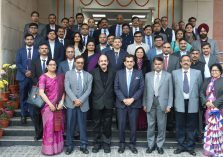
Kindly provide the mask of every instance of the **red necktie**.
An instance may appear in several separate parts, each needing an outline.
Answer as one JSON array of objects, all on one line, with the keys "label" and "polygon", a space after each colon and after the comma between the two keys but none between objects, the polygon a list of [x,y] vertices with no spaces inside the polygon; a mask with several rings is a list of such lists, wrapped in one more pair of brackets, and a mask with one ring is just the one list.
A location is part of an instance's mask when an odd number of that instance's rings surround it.
[{"label": "red necktie", "polygon": [[167,55],[165,56],[164,57],[165,70],[167,70],[168,66],[168,56]]}]

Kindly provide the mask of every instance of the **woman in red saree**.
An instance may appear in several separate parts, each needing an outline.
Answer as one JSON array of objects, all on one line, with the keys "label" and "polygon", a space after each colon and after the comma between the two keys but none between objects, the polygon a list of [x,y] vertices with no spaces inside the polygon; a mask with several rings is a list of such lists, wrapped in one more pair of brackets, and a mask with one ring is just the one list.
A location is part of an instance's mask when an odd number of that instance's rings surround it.
[{"label": "woman in red saree", "polygon": [[[63,105],[64,99],[64,76],[62,75],[57,75],[56,72],[56,61],[52,59],[47,61],[46,66],[47,64],[47,72],[44,74],[40,76],[39,83],[39,93],[45,103],[41,111],[43,123],[43,134],[42,149],[42,153],[46,155],[53,155],[61,153],[63,150],[64,145],[63,132],[64,126],[63,128],[62,121],[61,122],[61,126],[59,130],[55,131],[55,125],[54,123],[57,118],[55,113],[62,112]],[[58,117],[61,118],[63,117]]]}]

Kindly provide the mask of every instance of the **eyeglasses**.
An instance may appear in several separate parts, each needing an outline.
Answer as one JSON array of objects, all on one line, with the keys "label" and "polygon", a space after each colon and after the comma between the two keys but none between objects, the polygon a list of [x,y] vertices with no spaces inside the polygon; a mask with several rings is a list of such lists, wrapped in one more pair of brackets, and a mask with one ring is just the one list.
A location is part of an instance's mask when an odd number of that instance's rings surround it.
[{"label": "eyeglasses", "polygon": [[56,66],[56,64],[47,64],[50,66]]},{"label": "eyeglasses", "polygon": [[136,37],[143,37],[141,36],[133,36]]},{"label": "eyeglasses", "polygon": [[219,72],[219,70],[211,70],[211,72]]},{"label": "eyeglasses", "polygon": [[76,62],[76,64],[84,64],[84,62]]}]

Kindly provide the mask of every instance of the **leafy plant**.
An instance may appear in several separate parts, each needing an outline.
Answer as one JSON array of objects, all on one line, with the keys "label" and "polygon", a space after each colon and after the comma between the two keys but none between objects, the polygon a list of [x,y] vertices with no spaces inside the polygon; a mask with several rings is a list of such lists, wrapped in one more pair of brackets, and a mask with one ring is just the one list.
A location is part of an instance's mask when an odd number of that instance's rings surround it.
[{"label": "leafy plant", "polygon": [[0,120],[8,120],[9,118],[6,112],[4,110],[3,112],[0,116]]}]

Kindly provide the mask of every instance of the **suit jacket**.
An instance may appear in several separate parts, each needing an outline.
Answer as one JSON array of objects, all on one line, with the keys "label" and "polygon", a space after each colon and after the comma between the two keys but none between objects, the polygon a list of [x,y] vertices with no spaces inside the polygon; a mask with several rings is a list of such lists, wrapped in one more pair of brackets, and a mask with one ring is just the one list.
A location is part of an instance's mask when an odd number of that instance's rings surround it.
[{"label": "suit jacket", "polygon": [[[215,81],[214,84],[214,95],[216,99],[214,102],[212,102],[214,106],[218,108],[219,109],[223,109],[223,93],[222,95],[223,91],[223,78],[221,77]],[[206,92],[209,82],[210,84],[211,78],[208,78],[204,80],[202,91],[202,96],[203,100],[202,98],[203,101],[202,102],[205,107],[205,105],[206,101],[207,103],[207,99],[206,96],[207,98]]]},{"label": "suit jacket", "polygon": [[[59,66],[59,63],[64,60],[65,52],[65,48],[64,50],[63,44],[62,44],[57,40],[55,40],[54,56],[54,58],[56,61]],[[52,54],[50,46],[49,41],[45,42],[48,44],[49,50],[48,56],[51,60],[52,58]]]},{"label": "suit jacket", "polygon": [[72,43],[71,41],[67,39],[63,39],[63,43],[62,44],[59,40],[59,38],[55,39],[59,41],[57,42],[59,42],[63,45],[64,49],[68,48],[66,47],[73,44]]},{"label": "suit jacket", "polygon": [[[21,81],[23,81],[25,78],[26,77],[25,74],[27,70],[27,52],[26,47],[23,47],[19,49],[18,50],[16,54],[16,65],[17,67],[16,80]],[[39,57],[39,53],[37,48],[36,50],[34,47],[32,57],[32,61],[38,58]]]},{"label": "suit jacket", "polygon": [[115,54],[113,50],[108,51],[104,54],[108,57],[109,62],[109,66],[108,64],[109,68],[110,68],[116,71],[120,70],[125,67],[124,66],[123,62],[125,57],[128,53],[125,51],[121,49],[119,53],[119,57],[117,63],[116,65],[116,63]]},{"label": "suit jacket", "polygon": [[[99,53],[103,53],[104,51],[103,50],[106,49],[106,51],[111,48],[110,47],[108,44],[105,46],[107,47],[102,50],[100,49],[100,44],[99,44],[97,45],[96,46],[95,51]],[[107,48],[108,48],[108,49],[107,50]]]},{"label": "suit jacket", "polygon": [[[180,60],[181,56],[181,52],[179,51],[175,53],[172,54],[178,57]],[[189,55],[191,53],[187,51],[186,54],[187,55]]]},{"label": "suit jacket", "polygon": [[43,72],[42,67],[40,57],[32,61],[32,69],[31,67],[32,75],[32,81],[35,86],[39,80],[39,78],[44,72],[45,74],[45,69]]},{"label": "suit jacket", "polygon": [[73,41],[73,37],[74,33],[72,30],[68,29],[66,29],[67,31],[65,38],[66,39],[71,40],[69,41]]},{"label": "suit jacket", "polygon": [[116,74],[114,88],[116,96],[116,107],[119,108],[125,108],[126,106],[123,102],[124,99],[129,98],[134,98],[134,102],[128,107],[135,108],[141,108],[142,104],[142,96],[144,88],[144,81],[143,76],[141,71],[134,69],[133,69],[130,86],[129,91],[129,95],[128,93],[127,84],[126,73],[126,69],[121,69],[123,70],[119,70]]},{"label": "suit jacket", "polygon": [[[112,35],[116,36],[116,27],[117,27],[117,24],[113,25],[110,27],[110,31]],[[121,26],[120,30],[121,29],[121,32],[122,32],[122,26]],[[121,37],[122,33],[120,34]],[[121,24],[121,25],[123,25]]]},{"label": "suit jacket", "polygon": [[[39,45],[45,41],[45,39],[40,35],[38,33],[34,39],[34,43],[33,46],[38,49],[39,49]],[[23,48],[26,44],[24,40],[23,39],[23,44],[22,42]]]},{"label": "suit jacket", "polygon": [[[189,98],[188,109],[188,113],[197,113],[198,111],[199,105],[199,101],[201,97],[202,92],[201,88],[202,84],[202,76],[200,70],[190,69],[190,76],[189,93]],[[173,97],[175,98],[174,101],[175,111],[180,112],[185,112],[185,108],[183,92],[183,77],[182,70],[183,69],[173,70],[172,74],[174,89],[175,96]]]},{"label": "suit jacket", "polygon": [[[46,25],[41,23],[38,23],[38,34],[40,34],[44,39],[46,36]],[[29,31],[29,24],[31,23],[27,23],[24,28],[24,37]]]},{"label": "suit jacket", "polygon": [[[62,74],[64,74],[71,69],[69,69],[68,60],[64,60],[66,61],[59,62],[61,63],[59,64],[57,73]],[[72,69],[76,68],[75,67],[74,62],[73,64],[73,68]]]},{"label": "suit jacket", "polygon": [[154,37],[158,35],[159,35],[163,37],[163,41],[166,42],[167,40],[167,35],[165,33],[159,32],[160,33],[155,32],[151,35],[154,36]]},{"label": "suit jacket", "polygon": [[121,35],[122,41],[122,47],[121,48],[126,51],[128,46],[129,45],[134,43],[134,38],[131,32],[130,33],[126,35],[127,34],[123,34]]},{"label": "suit jacket", "polygon": [[115,99],[114,86],[115,75],[115,71],[111,69],[108,69],[108,77],[105,86],[103,84],[100,73],[100,68],[97,68],[93,70],[92,74],[93,78],[92,89],[92,107],[95,109],[103,109],[104,107],[108,109],[112,109],[112,108],[114,104]]},{"label": "suit jacket", "polygon": [[[46,36],[48,34],[51,29],[50,26],[50,24],[47,24],[46,27]],[[55,31],[57,32],[60,26],[56,24],[55,25]]]},{"label": "suit jacket", "polygon": [[[65,89],[66,93],[65,102],[66,107],[73,109],[75,108],[74,104],[72,103],[77,99],[76,92],[76,88],[77,85],[76,76],[77,78],[75,68],[74,70],[68,71],[65,75]],[[83,112],[87,112],[89,109],[89,101],[88,99],[91,92],[92,82],[92,75],[85,71],[83,71],[83,79],[84,77],[83,84],[83,93],[81,97],[79,99],[81,100],[82,104],[80,107],[81,111]]]},{"label": "suit jacket", "polygon": [[153,40],[149,42],[151,42],[151,46],[146,43],[146,38],[148,37],[144,35],[143,38],[142,42],[148,45],[151,50],[154,46],[154,35],[151,35],[152,39]]},{"label": "suit jacket", "polygon": [[[212,39],[208,38],[207,42],[210,43],[211,47],[211,54],[216,55],[214,56],[218,56],[218,49],[216,41]],[[199,51],[202,52],[201,49],[201,43],[200,39],[193,41],[191,45],[192,45],[193,49],[201,50]]]},{"label": "suit jacket", "polygon": [[170,44],[172,41],[173,32],[171,28],[167,27],[165,31],[164,30],[161,26],[161,33],[162,33],[166,34],[167,38],[167,40]]},{"label": "suit jacket", "polygon": [[[168,63],[167,72],[172,73],[172,71],[180,68],[179,59],[179,58],[173,55],[169,55],[169,59]],[[161,57],[164,59],[164,58],[163,54],[161,54],[156,56]]]},{"label": "suit jacket", "polygon": [[[160,106],[164,112],[168,105],[168,107],[172,107],[173,105],[173,87],[171,74],[165,71],[162,71],[160,82],[158,89],[158,94],[159,92],[158,98]],[[146,74],[145,81],[145,85],[143,97],[143,105],[146,106],[147,110],[147,112],[150,112],[151,109],[153,104],[153,99],[155,94],[154,89],[154,81],[155,73],[154,71]]]},{"label": "suit jacket", "polygon": [[[99,43],[99,36],[101,33],[101,29],[96,29],[98,30],[95,30],[93,34],[93,38],[95,39],[95,45],[98,45]],[[111,32],[109,28],[107,28],[109,32],[110,35],[111,33]]]},{"label": "suit jacket", "polygon": [[147,58],[149,59],[151,64],[153,63],[153,59],[158,55],[157,52],[157,50],[155,46],[154,48],[150,49],[147,54]]},{"label": "suit jacket", "polygon": [[[132,26],[130,29],[130,31],[134,37],[133,28]],[[138,28],[140,29],[137,31],[142,31],[140,32],[144,33],[143,29]]]},{"label": "suit jacket", "polygon": [[212,54],[210,54],[209,62],[207,63],[206,62],[204,56],[205,55],[201,55],[199,59],[200,61],[206,64],[207,64],[208,64],[208,68],[209,67],[214,64],[217,63],[219,63],[218,57]]}]

